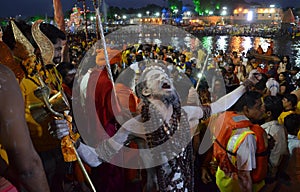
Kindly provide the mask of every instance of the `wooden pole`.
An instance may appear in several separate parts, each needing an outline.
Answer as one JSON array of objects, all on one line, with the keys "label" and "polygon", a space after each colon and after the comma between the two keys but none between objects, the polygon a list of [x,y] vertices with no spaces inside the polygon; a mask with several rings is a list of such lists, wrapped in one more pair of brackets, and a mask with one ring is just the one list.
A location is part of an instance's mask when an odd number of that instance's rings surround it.
[{"label": "wooden pole", "polygon": [[93,3],[96,16],[96,30],[97,40],[101,39],[100,38],[100,36],[99,23],[102,21],[99,21],[99,17],[97,15],[97,10],[100,5],[97,4],[97,0],[93,0]]},{"label": "wooden pole", "polygon": [[83,4],[83,9],[84,13],[83,11],[84,15],[85,29],[85,39],[87,45],[88,42],[88,33],[87,18],[87,14],[86,16],[87,10],[86,1],[84,0],[78,0],[76,1],[81,1]]}]

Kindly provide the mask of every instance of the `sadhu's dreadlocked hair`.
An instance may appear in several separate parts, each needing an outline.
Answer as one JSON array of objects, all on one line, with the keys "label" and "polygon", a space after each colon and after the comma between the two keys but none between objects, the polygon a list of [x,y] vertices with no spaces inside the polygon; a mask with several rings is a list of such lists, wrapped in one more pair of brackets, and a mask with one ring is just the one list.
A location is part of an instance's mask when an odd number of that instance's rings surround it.
[{"label": "sadhu's dreadlocked hair", "polygon": [[[193,191],[193,175],[192,148],[190,130],[189,124],[186,113],[181,108],[179,98],[177,94],[172,103],[173,109],[173,113],[169,122],[165,122],[162,116],[153,104],[151,104],[147,97],[146,97],[141,94],[142,89],[146,86],[146,82],[142,81],[137,87],[137,92],[141,98],[143,103],[142,112],[142,119],[144,123],[146,131],[150,134],[146,134],[146,138],[149,148],[157,147],[172,139],[172,145],[165,145],[162,151],[157,152],[156,150],[152,150],[153,161],[157,161],[162,162],[162,158],[171,157],[169,161],[162,165],[156,167],[157,180],[159,188],[159,191]],[[183,183],[183,187],[177,188],[179,183]],[[181,151],[175,157],[174,153],[179,150]],[[179,178],[174,179],[176,174],[180,174]],[[155,131],[149,133],[154,127]],[[166,166],[171,171],[166,171]]]}]

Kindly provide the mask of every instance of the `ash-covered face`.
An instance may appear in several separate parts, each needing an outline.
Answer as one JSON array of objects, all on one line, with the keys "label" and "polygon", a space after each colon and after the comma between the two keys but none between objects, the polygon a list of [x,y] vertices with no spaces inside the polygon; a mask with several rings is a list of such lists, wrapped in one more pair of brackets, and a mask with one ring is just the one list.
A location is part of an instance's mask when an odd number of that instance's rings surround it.
[{"label": "ash-covered face", "polygon": [[162,71],[157,69],[154,69],[148,72],[147,73],[145,77],[147,88],[149,88],[152,92],[153,93],[168,93],[172,92],[174,88],[172,82],[170,78],[167,74]]},{"label": "ash-covered face", "polygon": [[149,91],[151,95],[151,98],[156,99],[162,100],[165,104],[169,105],[175,102],[179,99],[176,93],[174,86],[170,77],[164,72],[158,69],[152,69],[151,71],[147,72],[147,73],[144,80],[146,81],[146,86]]}]

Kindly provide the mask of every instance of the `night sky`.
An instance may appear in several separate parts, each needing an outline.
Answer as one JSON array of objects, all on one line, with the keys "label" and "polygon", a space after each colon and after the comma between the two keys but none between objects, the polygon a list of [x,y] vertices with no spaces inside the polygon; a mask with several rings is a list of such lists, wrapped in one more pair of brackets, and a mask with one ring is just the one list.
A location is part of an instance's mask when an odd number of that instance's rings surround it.
[{"label": "night sky", "polygon": [[[14,17],[17,15],[21,15],[25,17],[37,15],[44,15],[53,16],[53,11],[52,0],[4,0],[6,1],[1,1],[2,5],[0,7],[0,17]],[[116,6],[128,8],[129,7],[141,7],[151,2],[162,6],[166,4],[164,0],[106,0],[110,6]],[[283,7],[291,6],[300,7],[300,0],[254,0],[252,1],[262,2],[267,4],[271,4],[271,2],[279,3]],[[63,7],[64,11],[71,9],[73,5],[78,1],[76,0],[61,0]],[[193,4],[191,0],[183,0],[184,4]],[[92,0],[87,0],[89,7],[92,7]],[[252,0],[247,0],[250,1]]]}]

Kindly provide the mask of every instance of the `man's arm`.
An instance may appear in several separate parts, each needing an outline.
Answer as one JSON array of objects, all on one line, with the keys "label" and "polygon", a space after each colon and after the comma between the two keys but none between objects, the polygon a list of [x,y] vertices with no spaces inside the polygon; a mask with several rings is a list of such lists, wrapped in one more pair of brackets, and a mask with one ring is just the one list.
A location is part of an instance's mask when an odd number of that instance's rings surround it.
[{"label": "man's arm", "polygon": [[252,189],[253,184],[252,186],[252,179],[250,173],[250,171],[248,171],[238,170],[238,177],[240,188],[243,192],[250,192],[254,191]]},{"label": "man's arm", "polygon": [[[126,143],[133,138],[137,137],[143,139],[145,139],[145,135],[146,131],[145,131],[143,123],[140,121],[141,116],[139,114],[138,116],[131,119],[125,122],[119,130],[115,133],[115,135],[108,139],[101,142],[101,144],[96,148],[96,152],[98,153],[101,158],[102,155],[100,154],[104,154],[105,160],[108,160],[121,149],[124,145]],[[110,150],[108,152],[107,148],[108,149]]]},{"label": "man's arm", "polygon": [[211,104],[211,114],[213,114],[225,111],[226,110],[232,106],[249,88],[259,82],[262,78],[261,74],[256,70],[252,70],[249,74],[249,77],[237,88],[228,94],[225,95],[215,102]]},{"label": "man's arm", "polygon": [[240,86],[231,92],[225,95],[216,101],[212,103],[211,102],[210,108],[211,106],[211,114],[214,114],[225,111],[226,110],[232,106],[234,104],[235,104],[238,99],[244,94],[246,90],[244,85],[242,85]]},{"label": "man's arm", "polygon": [[[190,124],[192,120],[193,121],[201,119],[204,116],[209,116],[212,114],[214,114],[225,111],[226,110],[232,106],[246,91],[249,87],[257,83],[261,78],[261,74],[256,71],[258,70],[252,70],[249,75],[248,79],[244,81],[244,83],[237,88],[231,92],[225,95],[216,101],[210,104],[211,110],[211,114],[203,114],[205,113],[201,107],[189,106],[185,106],[183,107],[186,112],[187,112],[189,118]],[[190,126],[194,126],[194,124]]]},{"label": "man's arm", "polygon": [[[199,119],[203,118],[204,116],[208,117],[212,114],[217,114],[216,113],[222,112],[226,110],[232,106],[245,92],[246,91],[245,86],[242,85],[240,86],[230,93],[225,95],[218,100],[213,103],[210,104],[210,106],[211,110],[207,111],[203,111],[203,108],[200,106],[183,106],[182,108],[184,109],[188,116],[188,118],[190,125],[191,128],[195,127],[198,123]],[[210,112],[211,114],[208,114],[206,114]]]},{"label": "man's arm", "polygon": [[43,167],[41,161],[32,144],[27,125],[25,120],[24,103],[20,90],[20,88],[12,71],[11,71],[6,67],[0,64],[0,123],[0,140],[8,155],[9,162],[9,166],[15,170],[17,179],[23,186],[27,190],[31,192],[49,191],[49,189]]},{"label": "man's arm", "polygon": [[[238,171],[238,179],[241,190],[247,192],[252,192],[253,185],[251,176],[250,174],[252,170],[256,168],[256,161],[255,157],[256,147],[256,140],[254,135],[250,134],[245,139],[238,148],[236,158],[236,163]],[[232,151],[233,143],[228,143],[228,146],[227,146],[230,151]],[[236,141],[236,138],[231,140]]]},{"label": "man's arm", "polygon": [[[102,139],[99,138],[99,144],[95,148],[84,144],[80,143],[77,149],[76,149],[78,153],[82,160],[92,167],[96,167],[100,165],[104,161],[109,161],[124,145],[129,140],[133,138],[138,137],[145,139],[145,132],[144,128],[143,123],[140,122],[140,115],[131,119],[124,123],[120,129],[110,138]],[[57,119],[52,122],[50,132],[56,139],[61,139],[69,134],[69,127],[66,119]]]}]

